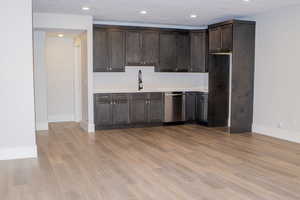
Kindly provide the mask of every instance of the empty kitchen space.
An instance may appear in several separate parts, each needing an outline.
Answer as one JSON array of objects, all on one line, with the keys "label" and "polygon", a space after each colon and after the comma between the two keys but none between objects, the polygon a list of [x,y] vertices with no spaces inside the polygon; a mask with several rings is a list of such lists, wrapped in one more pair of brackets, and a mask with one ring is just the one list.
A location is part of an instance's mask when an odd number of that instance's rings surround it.
[{"label": "empty kitchen space", "polygon": [[300,148],[299,105],[300,97],[298,93],[299,77],[298,58],[300,11],[300,2],[292,0],[227,0],[181,1],[177,0],[127,1],[118,0],[110,1],[56,0],[52,1],[36,0],[3,0],[0,39],[2,46],[0,77],[1,92],[0,109],[0,200],[37,200],[48,199],[55,200],[151,200],[296,200],[300,199]]}]

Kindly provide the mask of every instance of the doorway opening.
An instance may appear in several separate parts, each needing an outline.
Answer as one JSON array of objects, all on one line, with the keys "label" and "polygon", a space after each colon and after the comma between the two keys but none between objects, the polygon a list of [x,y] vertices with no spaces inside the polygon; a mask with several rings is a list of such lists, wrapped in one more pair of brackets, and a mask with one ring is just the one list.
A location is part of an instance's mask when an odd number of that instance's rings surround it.
[{"label": "doorway opening", "polygon": [[85,61],[86,53],[86,43],[86,32],[77,30],[67,31],[69,30],[34,30],[34,77],[35,99],[36,130],[48,130],[48,123],[57,122],[80,122],[84,117],[82,92],[84,92],[82,86],[85,79],[82,75],[86,69]]}]

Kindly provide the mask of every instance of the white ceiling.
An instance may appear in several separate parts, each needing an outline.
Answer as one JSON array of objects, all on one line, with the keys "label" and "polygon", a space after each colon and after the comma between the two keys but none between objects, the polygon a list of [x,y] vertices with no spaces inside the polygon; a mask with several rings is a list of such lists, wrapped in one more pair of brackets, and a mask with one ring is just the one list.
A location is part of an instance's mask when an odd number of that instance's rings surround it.
[{"label": "white ceiling", "polygon": [[[296,5],[300,5],[300,0],[250,0],[250,2],[245,2],[242,0],[33,0],[33,8],[34,12],[48,12],[70,14],[82,14],[94,16],[94,20],[108,21],[129,22],[154,23],[159,24],[187,25],[192,26],[200,26],[233,18],[239,18],[251,16],[270,10]],[[91,9],[87,11],[80,10],[82,6],[89,6]],[[193,14],[197,14],[198,18],[192,19],[188,16],[193,13]],[[142,10],[146,10],[148,12],[145,16],[138,13]]]}]

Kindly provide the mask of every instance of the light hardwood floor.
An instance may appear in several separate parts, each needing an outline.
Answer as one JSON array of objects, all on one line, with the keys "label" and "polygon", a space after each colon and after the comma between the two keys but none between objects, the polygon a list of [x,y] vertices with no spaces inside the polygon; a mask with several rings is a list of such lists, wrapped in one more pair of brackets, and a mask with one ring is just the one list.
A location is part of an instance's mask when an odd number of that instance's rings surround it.
[{"label": "light hardwood floor", "polygon": [[172,200],[293,200],[300,200],[300,145],[260,135],[227,135],[217,130],[194,125],[187,125],[145,128],[98,131],[94,134],[89,134],[82,132],[77,123],[60,123],[58,124],[51,124],[49,133],[41,132],[37,134],[39,158],[7,161],[0,161],[0,200],[7,200],[62,200]]}]

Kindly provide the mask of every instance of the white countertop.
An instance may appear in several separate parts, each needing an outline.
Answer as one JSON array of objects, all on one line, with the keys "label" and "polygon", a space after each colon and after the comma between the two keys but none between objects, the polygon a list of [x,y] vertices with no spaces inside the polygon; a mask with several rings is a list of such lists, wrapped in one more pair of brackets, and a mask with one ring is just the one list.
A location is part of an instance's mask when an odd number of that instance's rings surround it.
[{"label": "white countertop", "polygon": [[97,93],[133,93],[150,92],[208,92],[208,89],[206,88],[159,88],[155,89],[144,89],[140,91],[131,89],[94,89],[94,94]]}]

